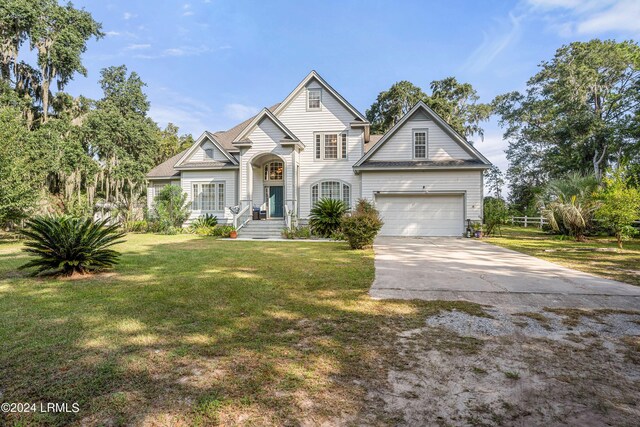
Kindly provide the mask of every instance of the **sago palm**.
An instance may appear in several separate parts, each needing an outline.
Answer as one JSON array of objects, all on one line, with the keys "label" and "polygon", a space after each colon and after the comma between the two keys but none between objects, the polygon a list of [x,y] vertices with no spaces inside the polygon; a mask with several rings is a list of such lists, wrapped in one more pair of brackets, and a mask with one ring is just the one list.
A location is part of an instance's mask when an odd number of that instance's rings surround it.
[{"label": "sago palm", "polygon": [[587,176],[573,173],[562,179],[553,180],[546,186],[545,191],[539,200],[543,215],[548,221],[553,230],[568,234],[579,240],[583,240],[585,233],[589,226],[597,206],[593,196],[598,182],[593,176]]},{"label": "sago palm", "polygon": [[96,222],[89,218],[85,219],[69,216],[36,217],[28,221],[25,228],[19,232],[27,238],[25,251],[35,258],[19,268],[35,268],[34,274],[53,274],[70,275],[76,272],[81,273],[92,272],[113,266],[118,261],[119,253],[110,247],[124,240],[119,240],[125,233],[118,230],[117,225],[107,225],[107,220]]},{"label": "sago palm", "polygon": [[309,225],[315,234],[324,237],[330,237],[332,233],[340,227],[341,220],[347,210],[347,208],[344,202],[339,200],[324,198],[317,201],[311,210],[310,215]]}]

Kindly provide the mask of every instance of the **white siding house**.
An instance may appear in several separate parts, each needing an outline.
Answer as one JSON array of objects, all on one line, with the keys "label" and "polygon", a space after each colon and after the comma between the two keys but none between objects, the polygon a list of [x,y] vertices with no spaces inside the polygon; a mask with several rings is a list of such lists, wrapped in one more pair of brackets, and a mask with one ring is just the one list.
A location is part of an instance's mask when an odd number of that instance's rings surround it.
[{"label": "white siding house", "polygon": [[191,220],[206,213],[217,215],[220,221],[244,225],[254,207],[262,211],[268,219],[279,219],[288,225],[295,219],[305,222],[315,201],[323,197],[339,198],[353,207],[358,198],[368,198],[377,205],[386,221],[381,234],[410,236],[431,235],[462,235],[466,220],[479,220],[482,216],[483,171],[491,165],[479,152],[423,103],[419,103],[382,137],[371,138],[367,119],[315,72],[311,72],[284,100],[229,130],[215,133],[205,132],[191,148],[158,166],[149,173],[148,203],[150,207],[159,185],[178,182],[192,204]]}]

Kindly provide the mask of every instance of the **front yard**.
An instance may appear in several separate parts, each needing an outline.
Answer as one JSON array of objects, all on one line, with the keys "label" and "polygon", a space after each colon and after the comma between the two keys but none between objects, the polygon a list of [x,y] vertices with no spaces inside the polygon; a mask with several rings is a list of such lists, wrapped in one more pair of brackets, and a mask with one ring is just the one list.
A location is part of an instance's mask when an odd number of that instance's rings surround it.
[{"label": "front yard", "polygon": [[0,402],[79,403],[79,413],[0,413],[0,425],[172,425],[449,425],[454,424],[493,425],[505,424],[544,425],[591,421],[631,426],[640,414],[637,408],[640,370],[640,313],[561,311],[530,313],[505,313],[498,309],[461,302],[375,301],[367,293],[374,277],[373,251],[350,251],[344,243],[224,241],[191,236],[129,235],[120,248],[123,260],[114,271],[80,279],[34,279],[15,269],[27,260],[19,243],[0,242]]},{"label": "front yard", "polygon": [[351,251],[342,243],[241,242],[189,236],[129,235],[121,246],[122,262],[114,271],[83,279],[37,279],[15,270],[27,260],[18,243],[0,243],[0,402],[79,402],[79,414],[0,414],[10,424],[22,420],[34,424],[128,425],[132,424],[193,425],[252,423],[258,425],[295,424],[301,422],[339,424],[357,419],[384,420],[388,415],[366,393],[385,379],[389,365],[398,361],[394,354],[394,334],[421,323],[426,315],[438,313],[443,308],[478,309],[465,303],[421,303],[373,301],[366,295],[374,275],[372,251]]},{"label": "front yard", "polygon": [[596,237],[588,238],[587,242],[581,243],[566,237],[551,235],[533,227],[526,228],[525,227],[502,227],[502,233],[488,239],[488,242],[510,249],[524,253],[575,269],[612,279],[640,286],[640,238],[624,242],[624,249],[618,250],[614,237]]}]

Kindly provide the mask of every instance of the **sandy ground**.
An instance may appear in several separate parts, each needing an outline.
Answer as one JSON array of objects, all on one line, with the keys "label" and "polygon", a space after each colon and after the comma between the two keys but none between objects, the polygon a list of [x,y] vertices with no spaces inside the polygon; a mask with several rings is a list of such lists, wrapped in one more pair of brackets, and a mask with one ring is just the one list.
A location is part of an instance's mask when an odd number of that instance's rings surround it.
[{"label": "sandy ground", "polygon": [[395,425],[506,425],[511,426],[554,425],[600,426],[604,425],[627,426],[637,425],[640,418],[640,312],[607,310],[595,311],[558,310],[552,313],[542,309],[535,312],[515,313],[496,308],[487,308],[487,317],[479,317],[460,312],[448,312],[426,319],[424,327],[403,332],[398,336],[397,345],[401,355],[388,374],[388,387],[370,391],[369,397],[380,402]]}]

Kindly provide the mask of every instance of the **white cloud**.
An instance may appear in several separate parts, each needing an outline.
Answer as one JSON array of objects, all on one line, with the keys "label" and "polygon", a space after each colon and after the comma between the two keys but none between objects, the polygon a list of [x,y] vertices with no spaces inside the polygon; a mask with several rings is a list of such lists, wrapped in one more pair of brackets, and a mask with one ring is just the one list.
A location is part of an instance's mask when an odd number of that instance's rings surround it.
[{"label": "white cloud", "polygon": [[127,46],[126,45],[125,50],[142,50],[147,49],[151,47],[151,44],[131,44]]},{"label": "white cloud", "polygon": [[508,20],[499,23],[483,34],[483,41],[470,56],[467,60],[464,69],[472,71],[481,71],[487,67],[508,47],[519,39],[521,34],[521,24],[522,16],[518,17],[509,12]]},{"label": "white cloud", "polygon": [[224,111],[225,115],[231,119],[239,121],[242,121],[254,115],[258,112],[258,108],[251,106],[238,103],[233,103],[225,105]]},{"label": "white cloud", "polygon": [[125,12],[123,15],[123,19],[125,20],[129,20],[138,15],[135,15],[129,12]]},{"label": "white cloud", "polygon": [[169,48],[164,49],[157,53],[143,54],[136,55],[136,58],[145,59],[154,59],[170,57],[178,57],[195,56],[199,55],[203,53],[210,52],[212,49],[206,46],[203,45],[199,46],[188,46]]},{"label": "white cloud", "polygon": [[184,13],[183,11],[183,16],[190,16],[194,15],[194,13],[191,9],[191,4],[187,3],[183,5],[183,7]]},{"label": "white cloud", "polygon": [[634,0],[527,0],[533,12],[544,15],[550,23],[550,28],[558,32],[561,36],[570,37],[576,35],[596,35],[608,32],[620,32],[635,35],[640,35],[640,1]]},{"label": "white cloud", "polygon": [[163,127],[170,122],[180,126],[180,133],[191,133],[196,137],[206,130],[212,125],[211,120],[216,116],[213,111],[210,105],[197,99],[187,96],[182,93],[166,87],[160,87],[151,101],[150,116]]},{"label": "white cloud", "polygon": [[105,32],[105,34],[106,36],[111,37],[119,36],[121,33],[117,31],[109,31]]},{"label": "white cloud", "polygon": [[161,126],[163,127],[170,123],[176,124],[179,128],[179,133],[190,133],[196,138],[207,129],[207,116],[201,112],[183,108],[175,105],[167,105],[156,103],[151,103],[149,116]]}]

